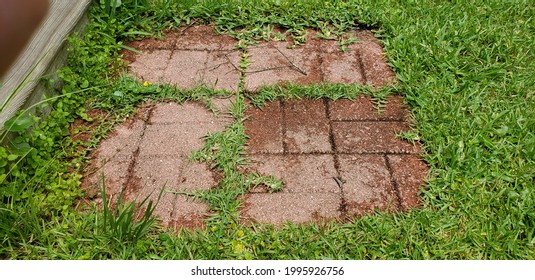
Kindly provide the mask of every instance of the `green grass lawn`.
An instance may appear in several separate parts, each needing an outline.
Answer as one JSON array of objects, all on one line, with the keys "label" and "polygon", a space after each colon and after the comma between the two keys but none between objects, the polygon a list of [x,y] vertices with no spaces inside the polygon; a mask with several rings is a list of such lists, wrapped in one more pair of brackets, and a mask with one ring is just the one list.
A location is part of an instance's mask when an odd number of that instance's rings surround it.
[{"label": "green grass lawn", "polygon": [[[0,149],[0,258],[33,259],[388,259],[534,259],[535,253],[535,2],[531,0],[414,1],[410,0],[300,1],[126,1],[117,8],[103,0],[90,8],[89,23],[84,34],[70,38],[70,53],[67,66],[58,72],[61,88],[50,88],[51,97],[55,92],[61,96],[46,103],[53,111],[45,118],[23,116],[10,130],[15,134],[9,146]],[[336,85],[276,87],[266,88],[258,95],[246,95],[259,104],[273,98],[310,97],[351,98],[359,94],[371,94],[380,99],[391,93],[404,94],[416,121],[414,138],[423,142],[425,160],[430,166],[430,177],[422,194],[423,206],[406,213],[378,213],[344,224],[330,223],[323,225],[288,225],[279,229],[261,225],[247,227],[238,223],[238,198],[253,184],[264,181],[278,187],[270,178],[255,178],[236,171],[247,162],[244,153],[245,138],[243,123],[245,106],[243,86],[232,112],[237,122],[224,132],[210,136],[204,148],[193,155],[195,159],[207,162],[224,173],[219,189],[193,195],[208,202],[215,215],[207,219],[207,230],[172,233],[159,228],[149,217],[132,223],[132,208],[125,204],[117,210],[90,208],[83,211],[77,203],[83,194],[79,187],[82,169],[87,160],[87,151],[120,120],[132,113],[137,104],[148,99],[205,100],[225,93],[202,88],[182,92],[169,86],[142,85],[118,72],[123,69],[119,53],[123,42],[146,36],[159,36],[161,30],[193,23],[212,23],[221,32],[226,32],[238,38],[242,46],[267,38],[273,26],[287,28],[299,42],[306,27],[336,34],[358,26],[372,28],[383,42],[391,65],[399,81],[398,85],[377,91],[365,87]],[[109,113],[109,117],[93,130],[94,139],[86,143],[73,142],[67,129],[75,118],[89,119],[86,111],[94,107]],[[40,122],[32,131],[26,131],[27,124]],[[222,148],[214,152],[214,144]]]}]

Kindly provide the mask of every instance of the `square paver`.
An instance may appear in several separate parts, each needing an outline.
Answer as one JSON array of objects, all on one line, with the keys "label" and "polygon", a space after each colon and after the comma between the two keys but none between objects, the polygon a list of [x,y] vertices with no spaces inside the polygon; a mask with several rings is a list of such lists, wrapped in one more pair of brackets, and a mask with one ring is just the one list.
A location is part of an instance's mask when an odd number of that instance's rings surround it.
[{"label": "square paver", "polygon": [[156,50],[154,51],[148,51],[140,55],[136,55],[136,60],[129,64],[129,70],[135,74],[140,80],[145,81],[149,81],[155,83],[161,82],[164,78],[165,74],[164,74],[169,62],[172,51],[168,50]]},{"label": "square paver", "polygon": [[225,123],[215,122],[200,122],[196,123],[192,123],[158,124],[152,125],[147,127],[140,145],[140,156],[164,156],[168,155],[181,156],[189,156],[192,152],[201,149],[204,142],[202,138],[209,134],[224,130],[225,126]]},{"label": "square paver", "polygon": [[177,156],[160,156],[156,157],[140,156],[137,160],[134,170],[136,177],[140,178],[139,185],[139,189],[146,189],[149,193],[153,191],[157,193],[163,188],[176,191],[182,171],[187,160],[185,157]]},{"label": "square paver", "polygon": [[293,153],[325,153],[332,152],[329,133],[330,129],[329,121],[326,114],[326,109],[323,100],[291,100],[284,102],[284,113],[286,120],[286,131],[284,141],[288,152]]},{"label": "square paver", "polygon": [[128,157],[133,155],[137,148],[141,140],[142,135],[146,125],[144,121],[140,120],[135,120],[129,123],[118,125],[113,132],[109,135],[107,139],[103,140],[100,145],[98,151],[98,159],[107,161],[114,157]]},{"label": "square paver", "polygon": [[209,53],[206,66],[203,77],[203,84],[217,90],[237,91],[241,74],[239,70],[241,55],[240,51],[215,51]]},{"label": "square paver", "polygon": [[360,215],[371,212],[375,210],[385,210],[390,206],[391,209],[397,209],[398,199],[394,191],[390,174],[383,155],[339,155],[340,169],[340,176],[344,182],[343,189],[347,212],[351,215],[355,214]]},{"label": "square paver", "polygon": [[245,134],[249,137],[247,149],[249,153],[283,153],[283,132],[282,128],[283,122],[283,116],[281,106],[279,101],[266,103],[265,107],[259,108],[251,106],[247,107],[246,115],[247,119],[244,123],[245,127]]},{"label": "square paver", "polygon": [[322,64],[321,68],[324,76],[324,82],[337,83],[344,83],[365,84],[365,79],[363,76],[363,70],[361,67],[360,55],[358,50],[352,49],[345,51],[338,50],[337,41],[326,41],[322,43],[322,48],[329,51],[322,53]]},{"label": "square paver", "polygon": [[248,91],[255,91],[260,87],[264,85],[269,85],[278,84],[286,81],[304,84],[318,83],[321,82],[321,72],[318,70],[320,65],[319,54],[316,48],[312,46],[304,47],[297,47],[294,49],[288,49],[289,45],[287,42],[264,42],[256,46],[248,49],[250,64],[247,68],[245,86]]},{"label": "square paver", "polygon": [[411,144],[406,141],[396,137],[396,134],[409,130],[408,126],[404,123],[398,122],[335,122],[333,125],[333,133],[335,145],[338,152],[345,153],[417,153],[419,150],[418,146]]},{"label": "square paver", "polygon": [[403,102],[403,98],[398,95],[389,96],[387,100],[386,106],[381,113],[375,108],[370,95],[359,95],[354,100],[344,99],[340,99],[336,101],[329,101],[330,115],[331,119],[337,121],[403,121],[409,113],[409,112]]},{"label": "square paver", "polygon": [[401,205],[404,210],[419,206],[420,202],[420,199],[418,194],[427,177],[428,167],[417,155],[388,155],[387,157],[392,169],[393,177],[397,186],[401,200]]},{"label": "square paver", "polygon": [[270,194],[251,194],[246,197],[244,213],[246,217],[260,223],[268,223],[280,226],[288,222],[297,224],[326,219],[332,219],[340,217],[341,213],[340,211],[341,199],[339,194],[327,193],[274,193]]},{"label": "square paver", "polygon": [[358,46],[367,84],[373,86],[383,86],[393,84],[395,81],[395,76],[389,65],[385,62],[386,56],[384,51],[378,39],[374,37],[372,33],[368,31],[353,31],[354,36],[360,40]]},{"label": "square paver", "polygon": [[168,66],[164,74],[164,80],[180,88],[187,89],[202,84],[204,73],[209,52],[205,51],[175,50],[171,58],[168,63]]},{"label": "square paver", "polygon": [[259,174],[267,176],[271,175],[283,181],[285,186],[282,192],[289,193],[339,193],[340,189],[334,178],[338,176],[335,167],[333,155],[259,155],[251,156],[252,163],[251,168],[257,171]]},{"label": "square paver", "polygon": [[207,210],[207,206],[202,203],[196,202],[177,192],[189,192],[197,190],[207,190],[215,183],[211,175],[211,171],[203,164],[189,162],[185,157],[139,157],[135,168],[136,188],[131,194],[128,199],[132,201],[135,197],[139,202],[148,196],[155,204],[163,187],[163,192],[159,202],[155,209],[155,213],[165,225],[172,223],[176,226],[179,221],[191,220],[200,215],[204,215]]}]

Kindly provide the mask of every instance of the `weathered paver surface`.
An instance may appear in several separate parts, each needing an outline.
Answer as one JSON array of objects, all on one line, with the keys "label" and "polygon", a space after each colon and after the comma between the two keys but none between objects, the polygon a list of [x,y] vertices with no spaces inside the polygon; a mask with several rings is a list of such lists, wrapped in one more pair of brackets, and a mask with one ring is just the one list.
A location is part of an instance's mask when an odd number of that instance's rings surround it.
[{"label": "weathered paver surface", "polygon": [[[395,135],[409,129],[406,123],[408,112],[399,95],[389,97],[385,113],[377,113],[369,96],[361,95],[355,101],[343,100],[334,101],[322,100],[276,101],[268,104],[262,108],[250,107],[247,112],[248,118],[245,124],[249,139],[248,152],[252,161],[249,171],[258,173],[266,176],[271,175],[283,181],[285,188],[282,192],[274,194],[258,191],[254,191],[246,197],[244,215],[251,220],[279,225],[289,222],[299,223],[321,219],[338,219],[359,216],[375,211],[391,211],[406,210],[419,204],[418,192],[427,174],[427,167],[419,158],[419,146],[400,139]],[[291,202],[295,207],[289,207],[284,203]],[[302,216],[295,213],[306,212]]]},{"label": "weathered paver surface", "polygon": [[187,89],[198,85],[202,85],[218,89],[224,89],[237,92],[240,75],[239,66],[242,52],[235,50],[236,41],[229,36],[215,34],[210,26],[193,26],[182,32],[168,33],[166,39],[161,41],[153,39],[134,42],[129,45],[141,51],[142,55],[126,52],[125,56],[126,60],[130,61],[129,70],[142,80],[156,83],[163,82],[173,84],[180,88]]},{"label": "weathered paver surface", "polygon": [[218,118],[201,104],[189,102],[181,105],[171,102],[150,105],[141,110],[136,117],[117,127],[108,139],[104,140],[93,155],[93,163],[88,171],[83,183],[87,192],[96,195],[98,188],[105,184],[108,195],[115,198],[122,193],[126,201],[141,200],[148,196],[155,201],[163,187],[163,194],[154,212],[165,226],[202,227],[204,218],[209,214],[207,205],[189,198],[184,193],[200,190],[207,190],[218,184],[209,168],[204,164],[191,162],[187,159],[192,152],[201,148],[203,144],[202,137],[212,132],[222,131],[233,120],[220,113]]},{"label": "weathered paver surface", "polygon": [[[390,96],[382,114],[377,112],[369,95],[362,95],[353,100],[278,100],[266,103],[262,109],[247,106],[245,126],[248,137],[247,154],[252,163],[245,171],[278,178],[284,183],[284,190],[272,194],[260,186],[244,196],[241,210],[244,220],[281,225],[287,222],[299,223],[356,217],[378,210],[402,211],[418,206],[420,202],[418,193],[429,169],[419,157],[420,147],[400,139],[397,135],[409,129],[409,113],[401,96]],[[200,85],[237,92],[242,78],[245,91],[252,94],[262,86],[289,82],[302,84],[335,83],[353,83],[377,87],[395,83],[395,76],[387,65],[380,42],[368,31],[352,31],[344,35],[345,39],[354,38],[357,42],[341,47],[336,40],[319,40],[311,29],[306,44],[292,49],[287,41],[261,42],[244,50],[235,49],[237,41],[229,36],[215,34],[209,26],[190,26],[182,30],[166,34],[165,40],[150,39],[128,43],[130,47],[140,50],[142,54],[125,51],[125,58],[129,63],[129,71],[143,81],[170,83],[185,89]],[[219,182],[207,165],[188,161],[188,156],[203,145],[203,137],[209,133],[220,131],[233,121],[222,114],[218,118],[199,103],[188,102],[181,105],[174,103],[153,104],[139,111],[136,117],[117,127],[93,155],[93,163],[88,169],[84,184],[89,196],[96,196],[98,183],[104,180],[109,195],[116,196],[123,192],[127,200],[150,195],[155,199],[162,187],[166,188],[156,212],[163,224],[170,226],[200,227],[209,212],[208,206],[181,193],[199,190],[209,190]],[[216,99],[212,101],[218,110],[225,111],[230,103],[228,99]],[[240,72],[240,60],[247,58],[248,66]]]},{"label": "weathered paver surface", "polygon": [[[393,83],[396,79],[385,61],[382,47],[372,33],[363,30],[349,32],[346,37],[356,39],[356,42],[341,47],[338,41],[318,39],[315,31],[310,30],[306,45],[293,48],[290,41],[261,42],[244,50],[248,65],[245,71],[245,89],[250,92],[256,92],[261,86],[289,82],[304,84],[316,84],[324,82],[364,84],[374,86],[381,86]],[[238,42],[229,36],[215,34],[208,26],[194,26],[181,31],[176,31],[167,35],[167,39],[163,41],[152,40],[130,43],[131,47],[139,49],[143,54],[126,53],[126,59],[130,61],[129,70],[141,80],[153,82],[164,82],[174,84],[180,88],[190,88],[197,85],[202,85],[237,92],[240,76],[239,66],[242,52],[234,48]]]}]

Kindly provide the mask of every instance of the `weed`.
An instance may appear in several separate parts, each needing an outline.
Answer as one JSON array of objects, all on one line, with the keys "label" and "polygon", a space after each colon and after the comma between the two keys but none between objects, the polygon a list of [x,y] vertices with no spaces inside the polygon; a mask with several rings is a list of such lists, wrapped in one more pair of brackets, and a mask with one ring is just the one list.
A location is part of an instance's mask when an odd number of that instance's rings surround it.
[{"label": "weed", "polygon": [[119,194],[116,201],[113,206],[106,196],[106,188],[103,177],[101,186],[103,211],[101,216],[96,216],[95,224],[100,231],[97,235],[105,235],[119,243],[123,243],[128,242],[135,245],[139,239],[144,236],[155,223],[155,219],[153,213],[163,193],[165,186],[161,190],[156,203],[149,199],[151,195],[144,198],[139,204],[135,201],[126,204],[123,200],[123,193]]}]

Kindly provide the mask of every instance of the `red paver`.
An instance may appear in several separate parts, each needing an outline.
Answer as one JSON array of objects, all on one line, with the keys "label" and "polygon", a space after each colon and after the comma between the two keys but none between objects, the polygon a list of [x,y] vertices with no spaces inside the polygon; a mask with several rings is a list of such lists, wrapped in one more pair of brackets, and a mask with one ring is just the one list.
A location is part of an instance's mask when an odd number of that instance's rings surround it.
[{"label": "red paver", "polygon": [[420,202],[420,199],[418,194],[422,185],[423,185],[429,168],[417,155],[388,155],[387,157],[392,169],[393,176],[397,186],[401,200],[401,205],[404,210],[419,206]]},{"label": "red paver", "polygon": [[[325,105],[323,100],[292,100],[284,102],[284,112],[286,120],[285,124],[286,128],[286,134],[284,140],[288,152],[293,153],[315,153],[313,152],[327,153],[332,151],[329,135],[329,119],[327,118]],[[315,122],[310,122],[311,118]]]},{"label": "red paver", "polygon": [[173,53],[164,74],[164,80],[181,88],[190,88],[203,83],[204,70],[208,59],[209,51],[175,50]]},{"label": "red paver", "polygon": [[151,51],[137,57],[135,61],[129,65],[130,71],[136,74],[137,78],[143,81],[160,82],[164,80],[165,72],[168,66],[172,51],[168,50],[157,50],[155,51]]},{"label": "red paver", "polygon": [[202,138],[208,134],[223,130],[229,123],[230,119],[226,118],[222,118],[216,119],[214,115],[198,104],[192,103],[186,103],[183,105],[178,105],[174,103],[168,103],[156,107],[153,111],[151,118],[151,125],[146,128],[143,138],[139,146],[139,152],[140,156],[164,156],[169,155],[186,157],[192,152],[201,148],[203,144]]},{"label": "red paver", "polygon": [[239,64],[240,66],[241,53],[238,51],[215,51],[209,53],[206,65],[204,70],[202,83],[217,90],[222,90],[237,91],[239,83],[240,77]]},{"label": "red paver", "polygon": [[361,67],[361,59],[358,49],[352,49],[345,51],[340,51],[336,41],[324,41],[322,46],[327,52],[322,53],[322,70],[324,77],[324,81],[334,83],[348,83],[365,84],[365,79],[363,76],[363,70]]},{"label": "red paver", "polygon": [[247,149],[251,153],[261,153],[265,152],[274,153],[284,153],[283,144],[282,116],[282,110],[279,101],[269,103],[261,109],[252,107],[248,108],[246,113],[247,119],[244,123],[249,139]]},{"label": "red paver", "polygon": [[[249,64],[244,71],[245,77],[245,90],[255,92],[262,86],[289,82],[303,84],[311,84],[325,82],[367,84],[373,86],[389,85],[395,82],[395,77],[385,61],[385,55],[379,41],[368,31],[355,31],[343,36],[345,42],[349,37],[357,38],[358,42],[342,46],[339,41],[316,39],[314,31],[310,30],[306,43],[299,47],[285,41],[260,42],[258,45],[249,47],[245,50]],[[138,42],[128,43],[129,46],[138,48],[146,53],[141,55],[125,51],[125,59],[130,62],[130,70],[143,80],[155,82],[165,82],[177,85],[180,88],[190,88],[200,85],[237,92],[240,74],[239,68],[242,51],[236,49],[237,41],[229,36],[216,34],[210,26],[190,26],[179,31],[166,33],[167,41],[150,40],[146,43]]]},{"label": "red paver", "polygon": [[129,169],[134,159],[133,155],[128,156],[121,156],[109,158],[99,158],[93,161],[91,166],[87,171],[87,177],[82,184],[82,187],[88,195],[91,199],[101,192],[102,187],[106,186],[106,192],[111,195],[114,195],[122,191],[130,178]]},{"label": "red paver", "polygon": [[128,180],[128,170],[134,159],[134,154],[140,142],[146,123],[139,119],[135,118],[114,128],[116,129],[101,144],[98,150],[92,154],[93,160],[91,166],[87,172],[90,176],[83,182],[82,187],[85,190],[89,197],[93,197],[97,195],[104,184],[110,193],[117,193],[121,191]]},{"label": "red paver", "polygon": [[[206,132],[196,128],[191,124],[168,124],[164,125],[154,125],[147,128],[140,146],[140,155],[145,156],[164,156],[168,155],[177,156],[186,156],[193,151],[201,148],[203,144],[202,137],[206,136]],[[217,131],[220,126],[216,125],[210,125],[210,131]],[[165,134],[165,138],[161,136]]]},{"label": "red paver", "polygon": [[246,217],[260,223],[268,223],[280,226],[288,222],[298,224],[313,221],[320,221],[326,219],[340,218],[341,214],[339,207],[341,199],[339,194],[325,193],[273,193],[271,194],[252,194],[248,195],[244,213]]},{"label": "red paver", "polygon": [[299,193],[339,193],[340,189],[333,177],[337,177],[337,172],[335,168],[334,159],[332,155],[255,155],[251,157],[253,163],[250,167],[258,172],[259,174],[268,176],[270,175],[282,180],[285,186],[282,192]]},{"label": "red paver", "polygon": [[[197,190],[205,190],[209,189],[216,184],[212,178],[211,173],[204,164],[190,163],[186,158],[176,157],[139,157],[136,164],[135,173],[139,177],[139,183],[136,190],[129,195],[127,199],[132,200],[136,197],[138,202],[150,195],[150,199],[156,202],[163,187],[163,192],[159,202],[155,209],[155,213],[166,226],[179,218],[174,216],[172,212],[181,213],[178,217],[184,218],[184,216],[200,214],[200,210],[206,212],[207,206],[191,200],[187,200],[185,195],[176,192],[189,192]],[[182,205],[176,206],[179,204],[186,204]]]},{"label": "red paver", "polygon": [[168,192],[176,182],[181,170],[183,162],[180,158],[165,158],[137,157],[134,172],[130,176],[135,177],[136,182],[131,180],[127,186],[128,190],[125,200],[132,201],[135,199],[139,203],[147,197],[155,203],[158,199],[160,193],[163,189],[162,195],[153,213],[158,216],[164,224],[170,223],[170,215],[174,206],[175,195]]},{"label": "red paver", "polygon": [[404,123],[398,122],[335,122],[333,125],[333,133],[335,145],[338,152],[345,153],[419,153],[418,146],[411,144],[404,140],[397,138],[396,134],[409,130],[408,126]]},{"label": "red paver", "polygon": [[180,88],[186,89],[201,85],[231,91],[237,91],[240,73],[238,69],[241,53],[235,50],[237,41],[230,36],[216,34],[211,26],[189,26],[182,29],[166,33],[166,40],[158,40],[150,39],[143,41],[137,41],[126,44],[131,47],[136,48],[144,53],[140,55],[125,50],[125,59],[130,62],[129,69],[139,78],[143,80],[158,83],[162,82],[173,84]]},{"label": "red paver", "polygon": [[[194,201],[180,192],[189,192],[201,190],[207,190],[217,185],[210,168],[204,164],[191,162],[187,159],[193,151],[202,147],[203,143],[202,138],[212,132],[222,131],[231,119],[222,117],[218,118],[201,105],[189,102],[181,105],[172,102],[143,108],[134,121],[129,121],[116,129],[115,135],[102,143],[101,147],[94,154],[93,164],[88,169],[83,185],[95,187],[104,172],[107,194],[115,199],[122,191],[126,201],[141,201],[147,197],[154,201],[158,198],[161,190],[166,187],[154,212],[165,226],[185,227],[199,227],[204,225],[203,219],[209,214],[207,205],[198,201]],[[102,161],[107,161],[106,165],[95,172],[99,168]],[[228,111],[221,114],[228,115]]]},{"label": "red paver", "polygon": [[[252,195],[246,197],[245,215],[252,220],[280,225],[287,221],[299,223],[315,220],[309,215],[311,210],[301,205],[307,210],[288,214],[286,208],[282,207],[280,202],[304,204],[309,195],[332,193],[340,193],[341,203],[317,206],[317,202],[309,200],[316,211],[326,211],[332,214],[329,209],[339,209],[342,217],[360,216],[377,211],[394,211],[407,210],[418,202],[417,192],[427,171],[424,163],[418,160],[419,147],[396,137],[396,133],[407,130],[408,126],[406,122],[408,111],[404,105],[400,96],[390,96],[384,114],[377,114],[369,96],[361,96],[355,101],[341,100],[334,102],[329,101],[327,109],[324,100],[296,100],[267,103],[264,111],[249,110],[247,114],[246,134],[252,135],[249,145],[254,148],[249,150],[252,163],[247,170],[266,176],[273,176],[284,183],[284,188],[279,194],[267,194],[265,189],[259,188],[251,191]],[[251,153],[266,144],[276,143],[278,149],[260,154]],[[297,202],[287,202],[288,198],[281,194],[304,194]],[[293,142],[288,139],[295,139],[295,131],[301,131],[301,139]],[[274,119],[278,129],[273,130],[265,129],[272,125]],[[281,133],[286,147],[281,150],[280,141]]]},{"label": "red paver", "polygon": [[343,190],[348,214],[354,214],[361,215],[372,212],[374,210],[386,210],[389,206],[393,209],[397,209],[398,199],[394,191],[394,186],[392,185],[391,176],[387,166],[383,155],[339,155],[340,167],[340,176],[343,181]]},{"label": "red paver", "polygon": [[140,177],[140,189],[148,189],[149,191],[159,190],[164,187],[168,190],[178,191],[179,178],[180,178],[182,171],[186,162],[186,159],[179,157],[169,157],[161,156],[157,157],[149,156],[139,156],[137,160],[134,172],[138,176]]},{"label": "red paver", "polygon": [[146,123],[140,119],[136,119],[130,123],[125,123],[117,126],[113,132],[101,143],[98,152],[99,157],[105,161],[106,161],[114,157],[131,157],[137,148],[141,139]]},{"label": "red paver", "polygon": [[335,101],[329,101],[331,120],[338,121],[402,121],[406,119],[409,113],[409,112],[403,102],[403,98],[399,95],[395,95],[388,97],[386,106],[381,113],[375,108],[370,95],[358,95],[355,100],[342,99]]},{"label": "red paver", "polygon": [[319,70],[320,66],[320,56],[318,48],[316,44],[312,43],[305,46],[289,49],[290,46],[288,42],[264,42],[256,46],[248,49],[249,61],[251,62],[246,71],[246,79],[245,86],[248,91],[256,91],[260,86],[276,84],[288,81],[296,83],[306,84],[319,83],[323,80]]},{"label": "red paver", "polygon": [[366,84],[373,86],[382,86],[392,84],[395,82],[395,75],[385,61],[386,57],[383,49],[379,41],[368,31],[354,31],[353,33],[356,38],[360,40],[358,44],[364,73],[365,74]]}]

